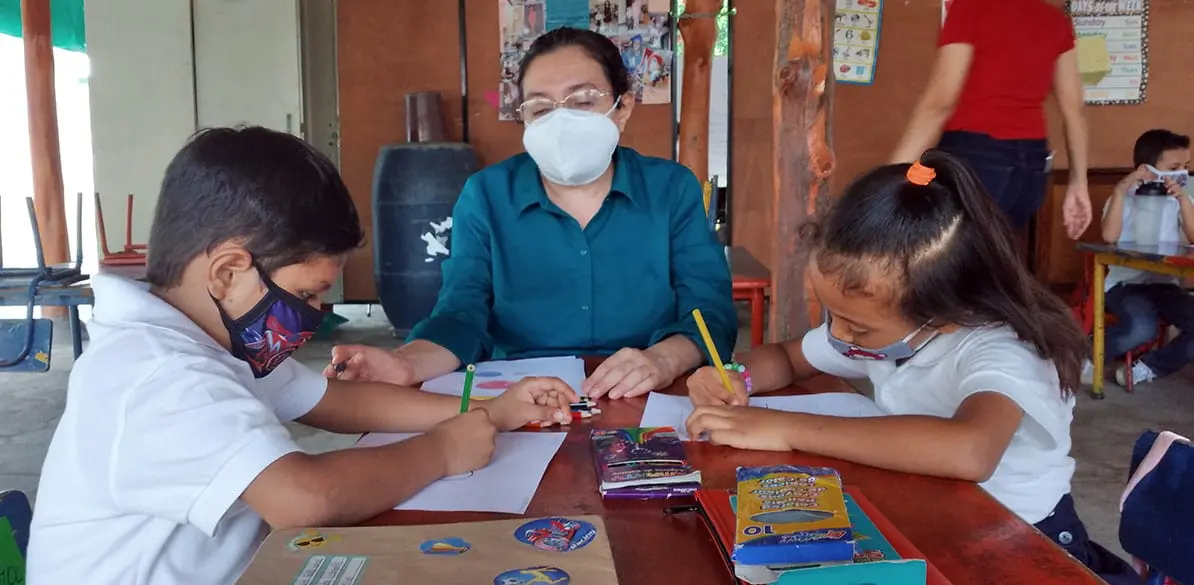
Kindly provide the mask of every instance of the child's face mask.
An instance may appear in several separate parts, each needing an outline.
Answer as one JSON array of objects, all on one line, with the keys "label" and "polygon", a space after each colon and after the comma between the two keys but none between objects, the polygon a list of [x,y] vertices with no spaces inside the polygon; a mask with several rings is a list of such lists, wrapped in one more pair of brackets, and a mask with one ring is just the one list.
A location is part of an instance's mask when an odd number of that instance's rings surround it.
[{"label": "child's face mask", "polygon": [[255,306],[239,318],[233,319],[216,300],[216,305],[231,341],[231,354],[249,364],[256,378],[264,378],[310,339],[322,322],[323,316],[321,311],[274,283],[258,265],[257,270],[262,283],[266,286],[266,294]]},{"label": "child's face mask", "polygon": [[1183,188],[1187,185],[1189,176],[1189,171],[1185,169],[1182,169],[1170,171],[1162,171],[1150,165],[1146,165],[1149,171],[1155,175],[1160,179],[1168,179],[1173,181]]},{"label": "child's face mask", "polygon": [[851,359],[885,361],[894,361],[907,359],[912,357],[930,341],[937,336],[939,332],[935,330],[923,341],[915,347],[910,346],[911,340],[928,327],[927,323],[917,328],[900,340],[882,348],[873,349],[863,348],[854,344],[846,342],[835,337],[832,332],[830,316],[826,312],[826,333],[830,344],[833,348],[844,356]]}]

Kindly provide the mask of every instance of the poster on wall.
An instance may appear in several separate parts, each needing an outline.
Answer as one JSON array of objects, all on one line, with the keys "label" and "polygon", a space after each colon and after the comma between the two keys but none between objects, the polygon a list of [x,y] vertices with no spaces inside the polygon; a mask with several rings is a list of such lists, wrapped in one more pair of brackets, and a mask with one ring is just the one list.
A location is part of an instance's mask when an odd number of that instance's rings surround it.
[{"label": "poster on wall", "polygon": [[547,31],[564,26],[594,30],[610,38],[619,46],[625,66],[631,75],[633,88],[639,102],[647,104],[665,104],[671,101],[671,66],[674,47],[671,33],[670,0],[496,0],[499,4],[501,77],[499,91],[499,120],[515,120],[520,98],[516,84],[521,60],[535,38]]},{"label": "poster on wall", "polygon": [[875,75],[882,10],[882,0],[837,0],[834,31],[833,56],[835,79],[837,83],[862,84],[873,84]]},{"label": "poster on wall", "polygon": [[1066,7],[1074,25],[1080,73],[1083,79],[1085,103],[1103,105],[1142,104],[1147,98],[1148,68],[1148,0],[1069,0]]}]

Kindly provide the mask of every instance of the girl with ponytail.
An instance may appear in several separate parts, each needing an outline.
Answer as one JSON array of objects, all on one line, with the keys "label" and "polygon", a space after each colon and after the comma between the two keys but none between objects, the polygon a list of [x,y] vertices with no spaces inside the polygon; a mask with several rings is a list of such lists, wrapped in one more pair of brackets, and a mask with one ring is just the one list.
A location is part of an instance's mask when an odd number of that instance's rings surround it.
[{"label": "girl with ponytail", "polygon": [[[731,375],[735,393],[727,393],[713,368],[700,368],[687,382],[696,408],[687,423],[690,434],[742,449],[795,450],[893,470],[974,481],[1027,522],[1031,523],[1112,583],[1139,580],[1128,564],[1089,539],[1069,494],[1075,463],[1069,454],[1073,399],[1088,351],[1085,338],[1065,304],[1030,275],[1017,255],[1006,218],[963,162],[943,152],[929,150],[916,163],[882,166],[857,179],[824,215],[806,227],[807,281],[825,311],[825,323],[796,340],[759,347],[743,357]],[[748,407],[749,395],[775,390],[820,373],[847,378],[870,378],[877,406],[888,416],[851,419]]]}]

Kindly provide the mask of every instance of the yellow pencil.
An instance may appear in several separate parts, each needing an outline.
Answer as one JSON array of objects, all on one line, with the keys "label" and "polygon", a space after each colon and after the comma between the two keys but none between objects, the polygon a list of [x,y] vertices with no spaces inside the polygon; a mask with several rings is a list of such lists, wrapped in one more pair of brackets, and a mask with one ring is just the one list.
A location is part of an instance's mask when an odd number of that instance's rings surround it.
[{"label": "yellow pencil", "polygon": [[730,380],[708,330],[702,315],[699,309],[693,309],[692,313],[700,332],[714,366],[719,374],[722,381],[723,385],[729,394],[733,395],[733,389]]}]

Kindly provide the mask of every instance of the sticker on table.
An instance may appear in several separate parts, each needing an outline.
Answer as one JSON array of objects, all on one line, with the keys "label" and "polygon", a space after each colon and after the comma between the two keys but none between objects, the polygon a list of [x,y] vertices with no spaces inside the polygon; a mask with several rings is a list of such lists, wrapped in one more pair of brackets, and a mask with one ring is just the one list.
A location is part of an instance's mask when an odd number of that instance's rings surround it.
[{"label": "sticker on table", "polygon": [[460,538],[454,537],[448,538],[427,540],[420,545],[420,549],[424,554],[435,555],[453,556],[462,554],[470,550],[471,546],[468,542]]},{"label": "sticker on table", "polygon": [[534,520],[526,523],[519,527],[515,533],[515,538],[521,542],[535,547],[540,550],[552,552],[571,552],[584,547],[594,540],[597,533],[596,528],[588,522],[557,517],[551,517]]},{"label": "sticker on table", "polygon": [[357,555],[314,555],[308,558],[303,568],[293,581],[291,585],[358,585],[361,581],[364,569],[370,557]]},{"label": "sticker on table", "polygon": [[522,569],[516,569],[499,574],[493,581],[494,585],[530,585],[535,584],[558,585],[569,585],[570,577],[564,570],[554,567],[538,566]]},{"label": "sticker on table", "polygon": [[308,550],[319,548],[330,542],[334,542],[339,540],[340,536],[336,534],[324,534],[316,529],[306,529],[288,543],[288,548],[293,551]]}]

